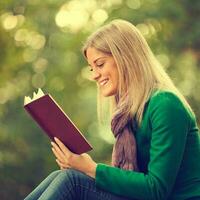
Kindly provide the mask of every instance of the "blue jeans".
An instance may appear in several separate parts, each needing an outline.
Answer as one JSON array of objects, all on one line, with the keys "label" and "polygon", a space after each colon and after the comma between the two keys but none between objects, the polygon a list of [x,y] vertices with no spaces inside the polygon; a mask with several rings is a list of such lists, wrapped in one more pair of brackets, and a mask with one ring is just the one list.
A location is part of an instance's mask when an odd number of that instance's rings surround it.
[{"label": "blue jeans", "polygon": [[120,197],[105,191],[96,187],[95,184],[95,180],[92,178],[79,171],[71,169],[66,169],[68,170],[59,170],[55,171],[48,176],[44,181],[40,183],[40,185],[27,196],[24,200],[126,200],[126,198]]}]

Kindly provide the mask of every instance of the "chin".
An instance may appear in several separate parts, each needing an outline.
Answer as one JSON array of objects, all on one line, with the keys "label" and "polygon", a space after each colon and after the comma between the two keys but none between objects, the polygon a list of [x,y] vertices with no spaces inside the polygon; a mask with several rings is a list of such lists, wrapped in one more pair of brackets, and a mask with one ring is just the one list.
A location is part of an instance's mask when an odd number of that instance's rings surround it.
[{"label": "chin", "polygon": [[115,91],[111,91],[109,92],[102,92],[102,95],[105,97],[109,97],[117,94],[116,93]]}]

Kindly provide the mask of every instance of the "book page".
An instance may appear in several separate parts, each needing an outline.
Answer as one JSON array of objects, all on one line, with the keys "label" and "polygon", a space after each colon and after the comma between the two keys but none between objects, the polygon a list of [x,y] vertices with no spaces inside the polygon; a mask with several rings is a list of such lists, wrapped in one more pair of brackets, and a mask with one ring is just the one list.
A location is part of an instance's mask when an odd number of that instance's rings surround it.
[{"label": "book page", "polygon": [[44,92],[40,89],[42,88],[38,88],[38,92],[37,93],[35,92],[34,91],[33,96],[32,100],[30,96],[25,96],[24,99],[24,105],[26,105],[36,100],[37,99],[38,99],[43,96],[44,96]]}]

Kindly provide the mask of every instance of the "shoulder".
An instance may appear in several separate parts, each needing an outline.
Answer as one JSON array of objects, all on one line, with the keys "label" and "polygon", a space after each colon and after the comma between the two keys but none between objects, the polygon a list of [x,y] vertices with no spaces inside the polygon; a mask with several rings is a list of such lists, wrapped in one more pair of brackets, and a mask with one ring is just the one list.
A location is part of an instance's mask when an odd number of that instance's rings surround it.
[{"label": "shoulder", "polygon": [[168,115],[170,118],[174,118],[179,116],[188,120],[194,117],[192,112],[188,106],[174,93],[170,91],[157,91],[155,92],[154,92],[149,101],[149,108],[151,115],[155,115],[155,114],[160,116],[164,115]]},{"label": "shoulder", "polygon": [[177,104],[178,102],[178,104],[182,104],[182,103],[179,97],[174,93],[170,91],[158,90],[156,91],[155,91],[152,95],[150,99],[150,103],[152,104],[161,103],[165,103],[169,102]]},{"label": "shoulder", "polygon": [[173,106],[171,107],[176,107],[184,109],[189,109],[181,99],[174,93],[170,91],[159,90],[155,92],[154,92],[151,97],[149,101],[149,105],[152,107],[162,106],[166,107],[170,106],[169,107]]}]

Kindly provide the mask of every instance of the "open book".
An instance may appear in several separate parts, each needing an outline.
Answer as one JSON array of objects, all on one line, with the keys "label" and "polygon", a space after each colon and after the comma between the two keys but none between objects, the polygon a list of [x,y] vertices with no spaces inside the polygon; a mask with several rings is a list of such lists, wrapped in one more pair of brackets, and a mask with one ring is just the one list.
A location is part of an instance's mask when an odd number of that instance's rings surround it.
[{"label": "open book", "polygon": [[56,137],[62,141],[73,153],[80,154],[92,150],[92,147],[82,134],[60,107],[52,97],[48,94],[44,94],[42,90],[40,89],[39,88],[37,93],[33,92],[33,96],[32,100],[30,97],[25,96],[24,101],[24,107],[26,110],[31,116],[38,124],[50,138],[53,141],[55,136]]}]

